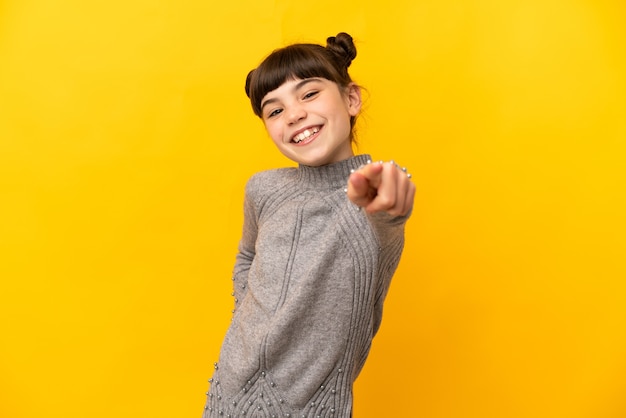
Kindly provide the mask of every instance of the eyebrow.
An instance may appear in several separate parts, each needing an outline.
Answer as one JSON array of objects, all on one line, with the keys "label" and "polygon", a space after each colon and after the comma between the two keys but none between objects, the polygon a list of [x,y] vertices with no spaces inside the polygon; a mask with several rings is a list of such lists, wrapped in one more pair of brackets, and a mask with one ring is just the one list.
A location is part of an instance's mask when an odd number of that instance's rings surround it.
[{"label": "eyebrow", "polygon": [[[295,85],[292,90],[292,92],[294,92],[298,90],[305,85],[311,82],[320,81],[320,78],[313,77],[315,78],[309,78],[302,80]],[[272,98],[262,102],[261,107],[261,111],[263,111],[263,108],[267,105],[276,102],[280,101],[279,100],[278,98]]]}]

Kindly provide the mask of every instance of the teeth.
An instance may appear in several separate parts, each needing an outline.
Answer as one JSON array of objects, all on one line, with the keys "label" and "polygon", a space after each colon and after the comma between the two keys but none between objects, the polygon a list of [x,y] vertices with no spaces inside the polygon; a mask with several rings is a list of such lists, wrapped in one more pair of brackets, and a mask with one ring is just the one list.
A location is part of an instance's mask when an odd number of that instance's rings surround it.
[{"label": "teeth", "polygon": [[298,143],[318,132],[319,132],[319,128],[315,127],[315,128],[308,129],[297,135],[293,138],[294,143]]}]

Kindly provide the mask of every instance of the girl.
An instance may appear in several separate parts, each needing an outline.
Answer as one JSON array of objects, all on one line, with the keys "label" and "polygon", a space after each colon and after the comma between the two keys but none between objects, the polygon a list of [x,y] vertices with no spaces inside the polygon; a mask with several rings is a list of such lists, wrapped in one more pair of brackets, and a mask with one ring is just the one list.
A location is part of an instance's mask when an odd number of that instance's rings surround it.
[{"label": "girl", "polygon": [[361,107],[361,90],[349,77],[348,68],[357,53],[352,39],[346,32],[327,39],[327,47],[313,44],[295,44],[275,51],[247,76],[246,88],[254,113],[261,118],[272,141],[287,158],[298,163],[298,167],[265,171],[254,175],[246,184],[243,231],[233,275],[235,306],[233,319],[222,346],[219,363],[216,363],[203,417],[325,417],[346,418],[352,415],[352,385],[361,370],[381,321],[383,302],[403,248],[405,223],[412,208],[415,190],[409,174],[394,163],[372,163],[367,155],[354,155],[352,150],[353,128]]}]

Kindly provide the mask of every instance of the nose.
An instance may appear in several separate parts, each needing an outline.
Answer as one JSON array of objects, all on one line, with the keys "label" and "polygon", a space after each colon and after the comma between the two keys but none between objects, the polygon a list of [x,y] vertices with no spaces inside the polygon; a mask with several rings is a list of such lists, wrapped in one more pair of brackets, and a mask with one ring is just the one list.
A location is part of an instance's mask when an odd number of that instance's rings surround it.
[{"label": "nose", "polygon": [[289,125],[292,125],[298,122],[306,117],[307,115],[306,111],[303,106],[299,105],[292,105],[288,110],[288,121]]}]

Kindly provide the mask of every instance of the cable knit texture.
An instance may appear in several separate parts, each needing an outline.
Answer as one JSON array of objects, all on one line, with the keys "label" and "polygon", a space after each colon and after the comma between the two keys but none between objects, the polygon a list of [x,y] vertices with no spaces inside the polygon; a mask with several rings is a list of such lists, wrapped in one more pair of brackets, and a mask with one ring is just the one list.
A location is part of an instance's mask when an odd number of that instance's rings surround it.
[{"label": "cable knit texture", "polygon": [[404,227],[407,217],[393,217],[384,213],[369,215],[350,202],[344,190],[351,170],[367,163],[369,156],[361,155],[337,163],[320,167],[303,166],[266,171],[253,175],[246,187],[243,233],[233,275],[235,303],[233,319],[222,346],[219,362],[215,366],[203,418],[240,417],[318,417],[349,418],[352,412],[352,386],[367,357],[372,340],[380,325],[383,303],[392,276],[399,262],[404,242]]}]

